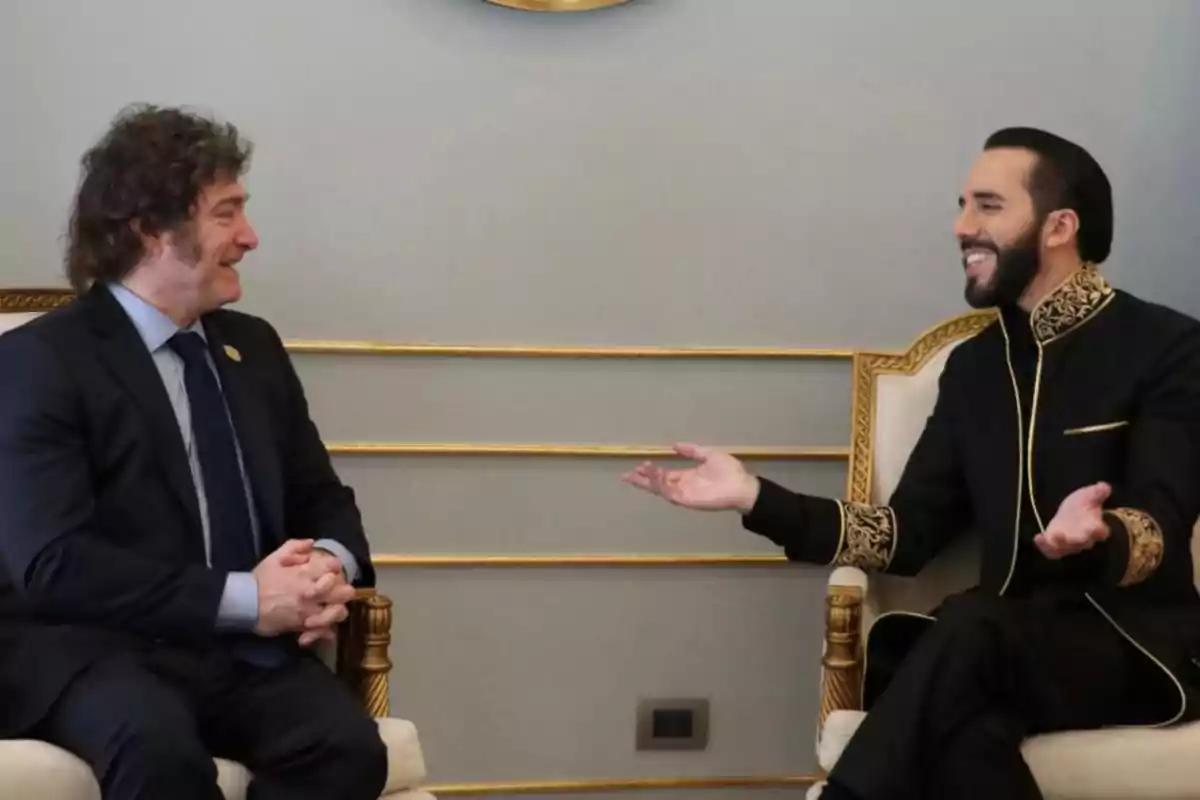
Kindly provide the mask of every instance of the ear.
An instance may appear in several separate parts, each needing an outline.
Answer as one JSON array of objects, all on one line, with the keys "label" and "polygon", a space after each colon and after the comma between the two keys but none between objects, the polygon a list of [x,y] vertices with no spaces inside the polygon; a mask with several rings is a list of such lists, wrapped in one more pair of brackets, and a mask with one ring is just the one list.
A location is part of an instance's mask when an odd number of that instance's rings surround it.
[{"label": "ear", "polygon": [[1043,240],[1046,248],[1053,248],[1065,246],[1075,242],[1079,229],[1079,218],[1075,211],[1070,209],[1052,211],[1047,217],[1043,227]]},{"label": "ear", "polygon": [[164,246],[164,238],[163,234],[155,236],[146,234],[142,229],[141,220],[134,219],[129,222],[129,227],[140,240],[144,253],[151,256],[160,254]]}]

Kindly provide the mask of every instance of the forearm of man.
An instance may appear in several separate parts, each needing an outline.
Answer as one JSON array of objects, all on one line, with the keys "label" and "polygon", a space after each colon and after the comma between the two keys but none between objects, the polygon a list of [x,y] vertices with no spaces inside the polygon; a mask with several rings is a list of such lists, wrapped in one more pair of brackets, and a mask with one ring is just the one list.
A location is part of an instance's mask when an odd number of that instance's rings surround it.
[{"label": "forearm of man", "polygon": [[45,621],[95,624],[163,638],[202,638],[212,636],[226,577],[201,565],[168,564],[116,544],[122,537],[97,529],[95,483],[89,448],[89,431],[81,413],[82,393],[54,349],[29,329],[22,329],[0,339],[0,372],[7,382],[0,394],[0,562],[24,600],[26,612]]},{"label": "forearm of man", "polygon": [[[1093,573],[1102,585],[1119,588],[1130,587],[1168,575],[1190,574],[1190,547],[1194,526],[1200,511],[1200,330],[1191,330],[1166,349],[1145,382],[1149,388],[1129,429],[1124,468],[1120,480],[1112,483],[1112,491],[1103,513],[1110,535],[1095,548]],[[1164,565],[1179,565],[1165,570]]]},{"label": "forearm of man", "polygon": [[357,559],[349,549],[336,540],[326,538],[316,540],[315,548],[325,552],[337,559],[341,565],[342,575],[348,583],[354,584],[359,580],[360,572]]},{"label": "forearm of man", "polygon": [[259,620],[259,586],[254,574],[249,572],[232,572],[227,574],[217,612],[217,628],[224,631],[253,631]]},{"label": "forearm of man", "polygon": [[187,640],[207,640],[216,634],[216,619],[226,576],[200,565],[167,565],[105,542],[93,533],[82,531],[57,538],[34,557],[18,583],[28,608],[38,619],[49,622],[94,624],[124,630],[150,637]]},{"label": "forearm of man", "polygon": [[269,327],[265,330],[274,340],[282,368],[282,378],[288,399],[285,469],[286,527],[294,538],[314,538],[316,547],[338,557],[347,581],[357,586],[374,586],[375,576],[370,560],[370,552],[354,491],[342,482],[335,470],[321,436],[311,416],[302,384],[278,335]]},{"label": "forearm of man", "polygon": [[842,532],[842,509],[837,501],[794,492],[768,479],[757,478],[751,502],[743,505],[742,525],[748,530],[760,534],[782,548],[789,559],[808,563],[825,564],[832,562],[838,551]]},{"label": "forearm of man", "polygon": [[1200,512],[1200,506],[1191,495],[1196,490],[1178,485],[1173,492],[1163,487],[1156,489],[1114,486],[1111,498],[1103,513],[1103,519],[1108,531],[1108,537],[1079,556],[1092,562],[1087,571],[1093,582],[1112,588],[1125,588],[1135,586],[1178,570],[1163,569],[1165,564],[1190,562],[1190,548],[1195,512]]},{"label": "forearm of man", "polygon": [[970,521],[971,505],[957,451],[944,380],[936,406],[910,456],[895,491],[886,505],[835,500],[791,492],[768,480],[760,479],[757,494],[743,521],[744,527],[763,535],[780,545],[791,560],[850,567],[914,576],[944,544],[964,531]]},{"label": "forearm of man", "polygon": [[369,549],[361,518],[352,490],[340,483],[335,476],[330,477],[318,463],[305,470],[296,463],[288,473],[287,491],[289,499],[285,525],[293,538],[313,539],[316,549],[336,557],[348,582],[358,586],[373,586],[374,573],[370,563]]}]

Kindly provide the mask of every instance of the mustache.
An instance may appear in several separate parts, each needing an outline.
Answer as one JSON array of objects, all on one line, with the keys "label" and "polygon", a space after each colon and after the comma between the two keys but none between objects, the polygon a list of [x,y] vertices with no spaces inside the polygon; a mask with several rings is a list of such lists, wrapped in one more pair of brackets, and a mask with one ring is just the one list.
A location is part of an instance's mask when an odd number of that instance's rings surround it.
[{"label": "mustache", "polygon": [[998,255],[1000,251],[998,246],[994,243],[990,241],[977,238],[965,238],[960,240],[960,248],[964,252],[970,249],[984,249],[989,250]]}]

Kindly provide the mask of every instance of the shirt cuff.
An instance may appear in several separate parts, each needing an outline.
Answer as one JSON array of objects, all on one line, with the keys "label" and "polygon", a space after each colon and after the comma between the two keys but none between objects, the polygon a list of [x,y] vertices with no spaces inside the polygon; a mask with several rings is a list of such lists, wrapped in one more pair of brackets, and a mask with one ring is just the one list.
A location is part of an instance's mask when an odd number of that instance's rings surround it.
[{"label": "shirt cuff", "polygon": [[314,548],[324,550],[336,556],[342,564],[344,576],[348,583],[352,584],[359,578],[359,569],[356,559],[347,548],[337,541],[329,539],[320,539],[315,542]]},{"label": "shirt cuff", "polygon": [[259,610],[258,605],[258,586],[257,581],[252,572],[231,572],[227,576],[217,615],[217,627],[221,630],[235,630],[240,631],[253,630],[258,621]]}]

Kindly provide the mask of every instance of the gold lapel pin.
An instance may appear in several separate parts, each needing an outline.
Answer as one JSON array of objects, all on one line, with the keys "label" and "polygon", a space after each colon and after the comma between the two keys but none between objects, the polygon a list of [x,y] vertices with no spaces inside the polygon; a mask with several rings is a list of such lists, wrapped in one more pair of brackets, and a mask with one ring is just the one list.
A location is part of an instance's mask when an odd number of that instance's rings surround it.
[{"label": "gold lapel pin", "polygon": [[234,347],[230,345],[224,345],[224,351],[228,358],[235,362],[241,362],[242,358],[240,352]]}]

